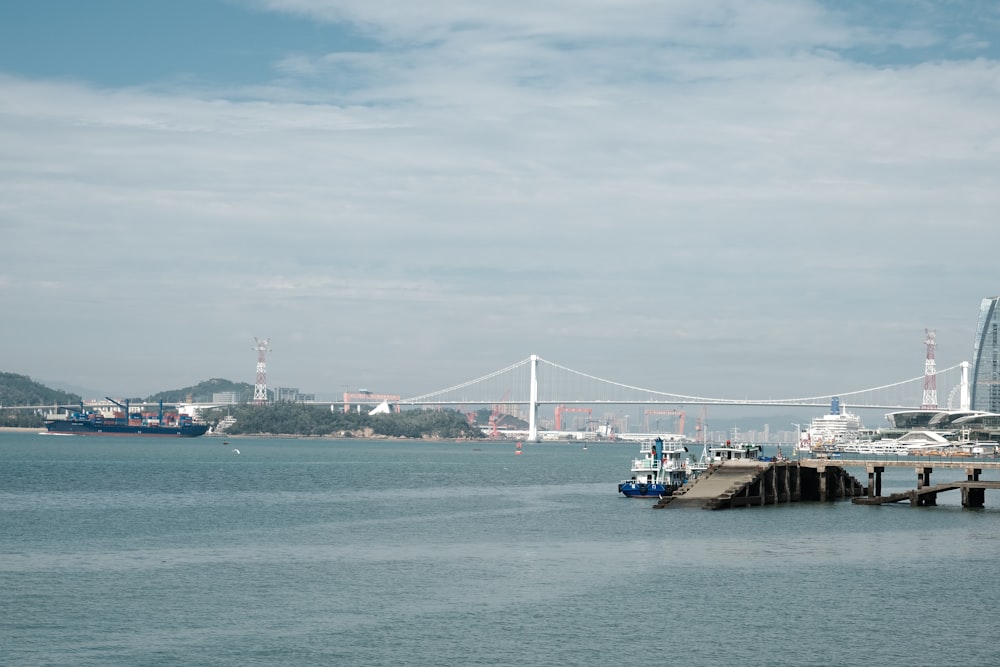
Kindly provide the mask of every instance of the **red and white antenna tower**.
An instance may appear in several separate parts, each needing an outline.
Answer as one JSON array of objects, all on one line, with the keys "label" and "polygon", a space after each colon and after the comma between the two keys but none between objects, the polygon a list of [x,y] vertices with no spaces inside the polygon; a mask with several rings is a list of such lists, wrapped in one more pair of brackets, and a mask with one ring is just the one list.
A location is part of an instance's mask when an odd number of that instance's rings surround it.
[{"label": "red and white antenna tower", "polygon": [[253,405],[262,405],[267,403],[266,363],[266,354],[268,350],[269,339],[260,340],[255,337],[256,347],[254,348],[258,353],[258,358],[256,368],[256,378],[253,399]]},{"label": "red and white antenna tower", "polygon": [[938,404],[936,380],[935,350],[936,346],[934,330],[925,329],[926,339],[925,338],[926,350],[926,354],[924,380],[922,409],[938,409]]}]

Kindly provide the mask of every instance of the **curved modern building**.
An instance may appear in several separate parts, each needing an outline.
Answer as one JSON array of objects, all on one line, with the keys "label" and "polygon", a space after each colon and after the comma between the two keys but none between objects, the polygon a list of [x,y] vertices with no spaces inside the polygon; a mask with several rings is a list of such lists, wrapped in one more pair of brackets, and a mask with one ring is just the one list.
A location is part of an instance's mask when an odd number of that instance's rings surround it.
[{"label": "curved modern building", "polygon": [[970,394],[970,406],[973,410],[1000,413],[1000,320],[999,297],[991,297],[982,301],[974,345],[972,365],[972,378]]}]

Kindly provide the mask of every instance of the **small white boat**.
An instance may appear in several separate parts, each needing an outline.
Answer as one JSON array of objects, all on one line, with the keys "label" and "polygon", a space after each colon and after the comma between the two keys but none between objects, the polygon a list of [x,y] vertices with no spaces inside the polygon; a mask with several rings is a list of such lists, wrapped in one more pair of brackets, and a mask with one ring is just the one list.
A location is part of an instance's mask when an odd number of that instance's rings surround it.
[{"label": "small white boat", "polygon": [[709,465],[717,465],[728,461],[747,462],[751,461],[755,463],[760,460],[762,453],[762,446],[757,444],[743,443],[738,443],[734,444],[728,441],[723,445],[719,445],[708,448],[708,454],[705,461]]}]

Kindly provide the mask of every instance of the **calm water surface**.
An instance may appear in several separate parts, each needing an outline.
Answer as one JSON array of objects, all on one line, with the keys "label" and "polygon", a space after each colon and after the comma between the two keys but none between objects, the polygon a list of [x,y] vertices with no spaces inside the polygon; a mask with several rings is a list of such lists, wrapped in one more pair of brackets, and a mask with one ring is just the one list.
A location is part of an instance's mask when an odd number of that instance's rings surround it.
[{"label": "calm water surface", "polygon": [[[1000,664],[995,632],[1000,591],[1000,492],[987,491],[986,510],[962,510],[957,492],[942,495],[937,508],[863,507],[844,503],[791,505],[716,512],[685,510],[651,511],[651,501],[625,500],[616,491],[638,447],[627,445],[538,444],[515,454],[514,444],[437,442],[263,439],[158,441],[0,433],[0,662],[5,665],[251,666],[256,665],[611,665],[617,663],[705,665],[871,665]],[[913,487],[912,470],[887,473],[885,491]],[[941,470],[934,481],[952,478]]]}]

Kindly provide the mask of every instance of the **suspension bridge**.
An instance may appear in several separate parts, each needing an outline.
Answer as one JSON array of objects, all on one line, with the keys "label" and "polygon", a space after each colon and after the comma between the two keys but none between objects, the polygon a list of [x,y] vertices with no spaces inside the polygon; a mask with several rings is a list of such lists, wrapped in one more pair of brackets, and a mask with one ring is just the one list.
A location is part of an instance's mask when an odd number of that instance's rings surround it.
[{"label": "suspension bridge", "polygon": [[[842,405],[858,408],[884,409],[889,411],[921,409],[929,376],[924,375],[871,388],[840,391],[804,397],[776,398],[732,398],[699,396],[636,386],[595,376],[532,355],[526,359],[478,378],[440,390],[400,400],[398,405],[425,407],[492,405],[528,406],[529,439],[537,438],[537,410],[540,405],[572,406],[577,405],[661,405],[776,406],[828,408],[833,398],[837,397]],[[946,398],[944,409],[968,409],[968,361],[935,371],[934,382]]]},{"label": "suspension bridge", "polygon": [[[642,405],[647,406],[784,406],[828,409],[835,396],[844,407],[893,411],[921,409],[926,403],[929,374],[865,389],[851,389],[802,397],[776,398],[736,398],[697,396],[673,391],[641,387],[592,375],[532,355],[527,358],[488,374],[444,389],[407,398],[386,395],[345,393],[343,402],[329,402],[330,407],[341,406],[345,411],[352,405],[373,405],[385,399],[400,407],[453,407],[459,409],[478,406],[526,407],[529,439],[538,439],[538,406],[557,406],[557,425],[560,411],[591,412],[585,407]],[[936,370],[933,375],[933,385],[940,389],[941,409],[969,409],[968,361],[950,367]],[[0,409],[55,409],[74,406],[31,405],[0,406]],[[647,410],[646,413],[679,415],[677,410]],[[214,404],[184,404],[194,408],[220,407]],[[137,408],[153,404],[133,403]]]}]

